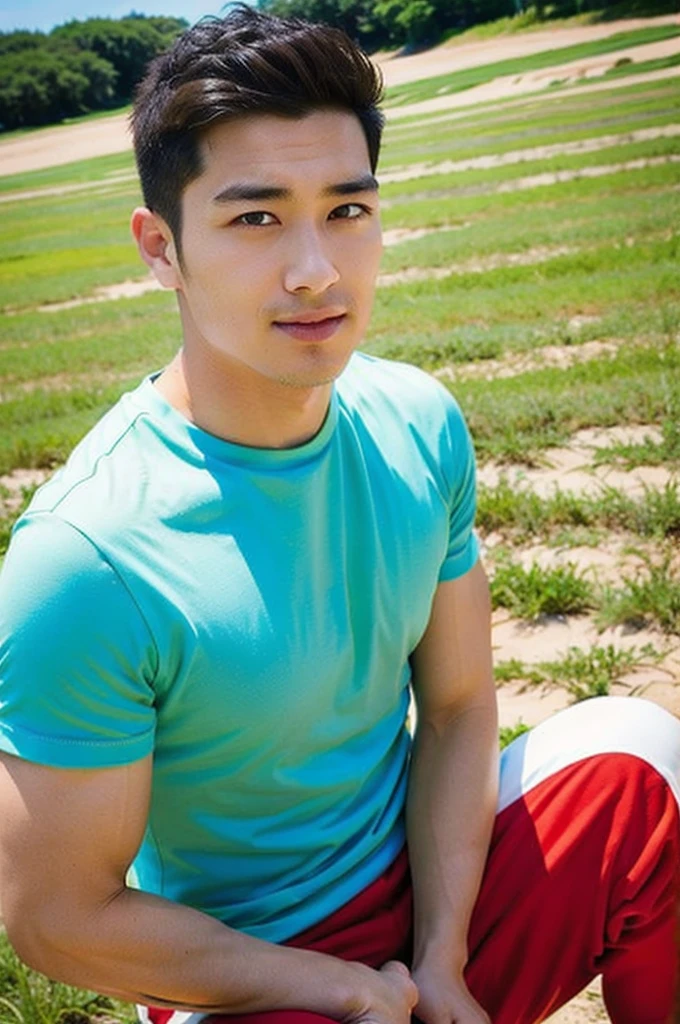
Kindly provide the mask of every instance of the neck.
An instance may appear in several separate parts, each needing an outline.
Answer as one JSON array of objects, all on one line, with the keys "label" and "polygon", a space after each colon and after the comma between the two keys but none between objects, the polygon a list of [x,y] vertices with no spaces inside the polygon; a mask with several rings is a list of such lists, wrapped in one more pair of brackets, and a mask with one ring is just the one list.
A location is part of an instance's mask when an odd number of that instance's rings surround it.
[{"label": "neck", "polygon": [[302,445],[316,435],[322,426],[328,410],[332,388],[330,383],[309,387],[296,387],[264,378],[243,364],[219,358],[206,359],[203,352],[198,359],[186,346],[177,355],[156,381],[156,387],[174,408],[201,429],[230,442],[254,448],[283,449]]}]

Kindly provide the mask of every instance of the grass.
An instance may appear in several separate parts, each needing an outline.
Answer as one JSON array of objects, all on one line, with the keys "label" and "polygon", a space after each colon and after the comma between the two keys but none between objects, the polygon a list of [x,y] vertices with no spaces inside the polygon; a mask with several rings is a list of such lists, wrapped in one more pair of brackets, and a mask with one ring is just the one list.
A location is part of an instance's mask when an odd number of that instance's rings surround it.
[{"label": "grass", "polygon": [[529,488],[521,486],[503,476],[496,487],[480,486],[478,500],[478,526],[486,533],[496,532],[516,544],[538,539],[562,543],[562,531],[571,528],[583,528],[624,531],[655,540],[680,536],[680,487],[677,481],[669,481],[662,487],[645,486],[640,497],[629,497],[617,488],[602,486],[598,495],[576,495],[557,487],[549,497],[541,497]]},{"label": "grass", "polygon": [[109,1024],[113,1021],[131,1024],[137,1019],[133,1007],[97,994],[52,981],[22,964],[13,951],[4,932],[0,932],[0,1024]]},{"label": "grass", "polygon": [[503,607],[519,618],[532,622],[543,616],[578,614],[584,613],[593,607],[595,602],[593,586],[572,563],[554,568],[544,569],[536,562],[527,570],[516,562],[504,561],[497,565],[490,581],[491,599],[494,608]]},{"label": "grass", "polygon": [[[637,62],[632,59],[628,61],[619,63],[604,72],[603,79],[621,78],[634,74],[644,74],[668,68],[676,67],[680,62],[680,54],[675,54],[664,58],[660,58]],[[577,85],[586,85],[588,80],[584,78],[572,84]]]},{"label": "grass", "polygon": [[675,416],[664,419],[661,425],[662,438],[658,442],[648,438],[639,443],[616,443],[598,450],[595,457],[595,465],[614,464],[627,471],[643,465],[654,466],[664,465],[675,468],[680,468],[680,419]]},{"label": "grass", "polygon": [[520,736],[530,731],[530,727],[520,720],[512,726],[504,726],[499,728],[499,745],[502,750]]},{"label": "grass", "polygon": [[553,118],[540,122],[497,120],[477,126],[473,123],[462,124],[458,119],[448,124],[437,118],[423,118],[417,132],[412,130],[397,137],[393,132],[394,145],[381,161],[380,168],[382,174],[414,162],[428,165],[450,160],[469,160],[487,156],[497,157],[519,150],[550,146],[565,147],[593,139],[605,154],[616,144],[616,138],[622,145],[631,141],[626,137],[632,132],[647,130],[667,124],[670,116],[676,115],[680,107],[680,101],[673,96],[662,103],[630,104],[615,115],[594,117],[576,106],[568,108],[562,117],[557,110]]},{"label": "grass", "polygon": [[18,174],[0,176],[0,194],[7,193],[30,191],[47,188],[75,185],[92,182],[103,184],[114,175],[134,172],[134,158],[131,150],[115,154],[110,154],[81,161],[36,170]]},{"label": "grass", "polygon": [[644,565],[633,578],[624,579],[622,587],[605,587],[600,598],[597,622],[600,627],[623,625],[640,628],[651,623],[657,625],[667,633],[680,635],[680,575],[677,556],[677,546],[666,545],[655,558],[643,551],[639,553]]},{"label": "grass", "polygon": [[522,681],[531,686],[560,686],[569,693],[573,703],[594,697],[609,695],[611,687],[639,668],[657,665],[664,655],[650,644],[623,649],[608,645],[592,645],[587,651],[572,645],[561,658],[550,661],[543,661],[530,665],[516,659],[498,663],[495,670],[497,684],[513,681]]}]

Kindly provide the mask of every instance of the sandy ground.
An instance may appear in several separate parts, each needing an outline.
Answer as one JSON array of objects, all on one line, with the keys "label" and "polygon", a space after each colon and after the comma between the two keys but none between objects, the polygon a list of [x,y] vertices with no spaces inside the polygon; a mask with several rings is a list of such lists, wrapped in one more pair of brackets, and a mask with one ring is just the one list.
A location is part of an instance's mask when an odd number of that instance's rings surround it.
[{"label": "sandy ground", "polygon": [[[497,661],[516,657],[528,663],[555,659],[572,645],[587,649],[596,644],[628,649],[650,643],[665,654],[657,664],[642,666],[623,681],[616,692],[640,691],[680,715],[680,643],[671,643],[655,629],[643,629],[632,634],[621,628],[598,633],[590,616],[547,618],[530,625],[515,620],[502,610],[494,614],[493,641]],[[492,485],[504,473],[519,487],[529,487],[546,496],[557,486],[580,493],[591,493],[606,483],[630,494],[639,494],[646,483],[662,486],[673,478],[664,468],[644,467],[628,473],[609,467],[593,468],[595,449],[621,439],[638,440],[655,428],[617,428],[607,431],[580,431],[565,448],[545,452],[545,464],[538,469],[488,464],[479,472],[481,481]],[[424,54],[398,59],[378,58],[389,86],[475,65],[580,43],[651,23],[630,21],[611,24],[504,37],[483,42],[444,46]],[[18,173],[130,148],[125,116],[114,116],[85,124],[46,129],[30,136],[0,143],[0,174]],[[574,81],[602,73],[623,55],[638,60],[678,52],[679,42],[672,40],[649,47],[641,47],[513,79],[501,79],[465,93],[442,97],[393,112],[393,117],[426,110],[454,110],[474,102],[543,90],[556,78]],[[567,367],[575,361],[617,351],[616,339],[577,346],[551,346],[536,352],[510,355],[505,358],[443,368],[437,374],[455,379],[474,376],[490,378],[517,374],[540,365]],[[623,539],[613,535],[602,545],[560,551],[537,544],[516,552],[527,565],[534,559],[544,564],[574,561],[583,572],[614,581],[636,564]],[[533,726],[570,701],[565,690],[528,688],[516,683],[499,687],[500,723],[513,726],[520,720]],[[559,254],[552,249],[535,249],[527,253],[490,256],[485,261],[425,271],[414,270],[381,277],[383,287],[411,275],[483,271],[506,261],[539,262]],[[551,1024],[599,1024],[608,1020],[596,982],[551,1019]],[[21,470],[0,478],[0,506],[16,507],[23,489],[42,481],[47,474],[38,470]],[[156,285],[149,279],[98,289],[88,301],[101,301],[137,295]],[[613,82],[591,83],[578,88],[579,94],[596,89],[678,75],[680,68],[643,76],[630,76]],[[424,230],[387,232],[386,245],[399,244],[431,232]],[[492,536],[484,538],[490,563],[499,539]],[[653,23],[680,23],[678,16],[653,19]],[[498,160],[526,159],[528,151],[504,156]],[[534,187],[534,178],[514,182],[515,187]],[[433,167],[421,166],[414,174],[433,174]],[[101,187],[115,187],[119,174]],[[57,378],[40,386],[62,386]],[[448,171],[462,168],[447,165],[436,170]],[[44,307],[46,312],[69,304]],[[584,324],[571,324],[575,331]]]},{"label": "sandy ground", "polygon": [[[655,24],[680,24],[680,15],[668,15],[657,18],[642,20],[634,19],[604,24],[503,36],[481,42],[445,45],[423,53],[402,58],[386,55],[376,57],[387,85],[395,85],[483,64],[530,55],[548,49],[556,49],[603,38],[624,31]],[[10,175],[126,150],[131,147],[127,115],[115,115],[83,123],[47,128],[29,135],[0,142],[0,175]],[[556,79],[577,81],[585,76],[600,75],[622,57],[628,56],[637,61],[677,53],[680,46],[679,40],[670,40],[633,48],[624,48],[614,53],[524,75],[504,78],[452,96],[443,96],[388,112],[388,118],[394,119],[419,113],[453,109],[480,102],[544,90]],[[607,88],[633,84],[638,75],[596,84]],[[680,74],[680,67],[653,73],[657,77],[671,77]],[[579,87],[579,92],[594,86]],[[642,80],[651,80],[653,76],[644,76]]]}]

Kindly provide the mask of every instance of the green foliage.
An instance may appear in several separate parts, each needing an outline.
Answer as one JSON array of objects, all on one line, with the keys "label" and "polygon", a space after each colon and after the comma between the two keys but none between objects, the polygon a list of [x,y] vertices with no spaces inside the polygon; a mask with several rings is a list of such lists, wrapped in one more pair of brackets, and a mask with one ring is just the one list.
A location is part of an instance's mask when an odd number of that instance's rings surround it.
[{"label": "green foliage", "polygon": [[523,680],[529,685],[558,686],[565,688],[575,702],[594,697],[608,695],[613,685],[622,681],[624,677],[638,668],[657,664],[664,658],[664,653],[657,650],[650,643],[638,648],[619,649],[609,644],[604,646],[594,644],[588,651],[571,645],[564,656],[558,659],[529,665],[515,659],[499,663],[495,670],[497,682]]},{"label": "green foliage", "polygon": [[134,16],[116,20],[109,18],[91,18],[83,22],[73,21],[55,28],[51,35],[55,41],[71,43],[79,50],[93,53],[110,64],[115,70],[117,78],[114,102],[118,104],[129,101],[137,83],[141,78],[149,61],[166,47],[186,24],[182,19]]},{"label": "green foliage", "polygon": [[650,645],[646,645],[639,651],[635,648],[624,650],[618,649],[611,644],[604,646],[593,646],[587,651],[574,646],[569,647],[567,653],[560,660],[540,662],[536,668],[542,677],[542,682],[565,687],[576,702],[593,697],[609,695],[612,685],[640,664],[642,659],[658,658],[657,652]]},{"label": "green foliage", "polygon": [[680,577],[677,550],[669,545],[659,556],[653,557],[645,552],[638,552],[644,564],[633,578],[624,579],[622,588],[605,587],[599,600],[598,625],[604,627],[624,624],[639,628],[651,622],[659,626],[666,632],[680,635]]},{"label": "green foliage", "polygon": [[506,476],[502,476],[495,488],[483,484],[479,486],[477,523],[484,533],[497,532],[518,542],[534,538],[549,539],[558,535],[561,529],[586,528],[604,528],[632,532],[644,537],[662,539],[680,536],[680,491],[676,480],[667,481],[663,487],[644,486],[640,497],[630,497],[617,488],[604,486],[597,495],[578,495],[556,488],[548,497],[541,497],[529,488],[510,481]]},{"label": "green foliage", "polygon": [[530,731],[530,727],[520,719],[514,726],[504,726],[499,729],[499,744],[501,749],[503,749],[520,736]]},{"label": "green foliage", "polygon": [[21,31],[0,35],[0,131],[52,123],[90,111],[109,108],[128,102],[149,61],[164,49],[186,24],[182,19],[130,16],[117,21],[112,19],[90,19],[84,22],[74,21],[56,28],[49,34]]},{"label": "green foliage", "polygon": [[110,105],[115,94],[116,72],[112,65],[91,52],[65,48],[33,48],[7,54],[0,65],[0,125],[6,128],[52,123],[88,110]]},{"label": "green foliage", "polygon": [[595,602],[593,586],[578,570],[575,564],[571,563],[551,569],[544,569],[537,563],[533,563],[527,571],[517,562],[504,561],[497,566],[490,582],[492,604],[494,608],[501,607],[507,608],[515,615],[526,620],[535,620],[544,615],[563,615],[583,613],[593,607]]},{"label": "green foliage", "polygon": [[595,465],[616,464],[627,470],[643,465],[656,466],[662,465],[680,467],[680,420],[668,418],[661,423],[661,438],[658,442],[648,437],[639,443],[615,443],[605,448],[598,449],[595,458]]}]

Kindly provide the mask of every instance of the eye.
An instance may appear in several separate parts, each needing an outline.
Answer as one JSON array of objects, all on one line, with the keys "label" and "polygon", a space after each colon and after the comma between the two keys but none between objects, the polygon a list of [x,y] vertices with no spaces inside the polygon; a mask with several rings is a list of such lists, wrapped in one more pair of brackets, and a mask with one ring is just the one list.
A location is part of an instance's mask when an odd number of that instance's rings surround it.
[{"label": "eye", "polygon": [[330,215],[330,219],[339,219],[356,220],[369,215],[373,212],[370,208],[362,204],[356,203],[347,203],[335,208]]},{"label": "eye", "polygon": [[252,211],[237,217],[233,223],[249,226],[268,226],[277,222],[274,215],[263,211]]}]

